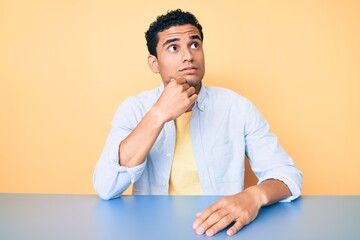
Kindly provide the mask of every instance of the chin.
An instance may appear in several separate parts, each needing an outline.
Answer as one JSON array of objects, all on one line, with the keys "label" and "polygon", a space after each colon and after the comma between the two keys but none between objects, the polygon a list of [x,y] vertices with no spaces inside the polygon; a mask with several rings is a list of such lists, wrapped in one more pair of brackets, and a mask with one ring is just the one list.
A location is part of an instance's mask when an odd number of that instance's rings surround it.
[{"label": "chin", "polygon": [[194,87],[201,86],[202,80],[187,80],[187,82],[190,86]]}]

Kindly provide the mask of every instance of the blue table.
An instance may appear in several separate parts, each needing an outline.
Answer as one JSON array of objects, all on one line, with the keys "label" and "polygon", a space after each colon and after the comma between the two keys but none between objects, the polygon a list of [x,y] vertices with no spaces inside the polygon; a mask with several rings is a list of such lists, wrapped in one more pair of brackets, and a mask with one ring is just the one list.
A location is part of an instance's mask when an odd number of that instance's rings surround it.
[{"label": "blue table", "polygon": [[232,237],[227,237],[225,230],[212,237],[198,236],[191,227],[195,217],[195,213],[202,210],[220,198],[219,196],[125,196],[116,200],[104,201],[94,195],[48,195],[26,194],[0,194],[0,240],[12,239],[82,239],[86,240],[97,239],[105,240],[109,239],[126,240],[139,239],[143,240],[178,239],[185,240],[196,239],[229,239],[260,240],[273,239],[279,240],[338,239],[360,239],[360,196],[305,196],[291,203],[280,203],[261,209],[257,219]]}]

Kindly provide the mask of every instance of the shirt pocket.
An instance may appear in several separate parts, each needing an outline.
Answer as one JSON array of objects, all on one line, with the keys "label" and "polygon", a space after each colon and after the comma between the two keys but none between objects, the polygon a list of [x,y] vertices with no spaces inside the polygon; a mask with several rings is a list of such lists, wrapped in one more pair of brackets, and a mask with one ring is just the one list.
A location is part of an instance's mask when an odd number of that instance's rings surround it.
[{"label": "shirt pocket", "polygon": [[217,182],[227,182],[238,181],[243,179],[244,173],[244,154],[238,146],[236,146],[234,141],[228,142],[223,144],[214,146],[211,151],[211,155],[210,158],[215,180]]}]

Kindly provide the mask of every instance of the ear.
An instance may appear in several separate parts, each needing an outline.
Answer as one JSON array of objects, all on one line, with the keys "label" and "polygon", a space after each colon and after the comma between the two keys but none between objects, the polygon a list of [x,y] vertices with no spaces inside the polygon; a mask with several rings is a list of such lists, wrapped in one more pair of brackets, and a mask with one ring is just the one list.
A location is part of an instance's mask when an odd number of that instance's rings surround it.
[{"label": "ear", "polygon": [[153,55],[149,55],[148,58],[148,62],[149,66],[154,73],[159,73],[159,69],[158,62],[157,58]]}]

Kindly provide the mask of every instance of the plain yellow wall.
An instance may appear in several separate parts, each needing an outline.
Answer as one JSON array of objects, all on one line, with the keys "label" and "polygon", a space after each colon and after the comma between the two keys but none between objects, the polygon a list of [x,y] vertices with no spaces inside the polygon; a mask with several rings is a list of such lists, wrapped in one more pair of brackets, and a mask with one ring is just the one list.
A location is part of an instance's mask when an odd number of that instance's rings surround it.
[{"label": "plain yellow wall", "polygon": [[204,28],[207,72],[203,81],[207,84],[227,87],[252,100],[270,123],[271,129],[279,138],[280,142],[303,172],[304,180],[303,193],[307,195],[326,194],[360,194],[360,16],[360,1],[193,1],[188,0],[152,1],[94,1],[78,0],[38,1],[0,0],[0,192],[51,193],[94,193],[92,182],[93,169],[101,152],[110,128],[110,122],[119,103],[129,96],[160,85],[160,77],[152,73],[147,65],[147,52],[144,33],[157,15],[178,7],[191,11],[197,16]]}]

